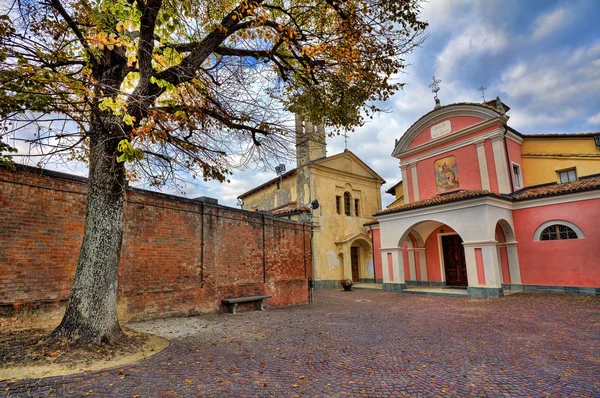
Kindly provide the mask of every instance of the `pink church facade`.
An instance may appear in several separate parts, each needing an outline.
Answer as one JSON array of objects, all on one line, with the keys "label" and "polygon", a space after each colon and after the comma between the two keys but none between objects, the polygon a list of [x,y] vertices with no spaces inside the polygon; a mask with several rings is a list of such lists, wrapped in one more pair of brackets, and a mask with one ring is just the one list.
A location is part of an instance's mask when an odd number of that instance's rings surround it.
[{"label": "pink church facade", "polygon": [[592,294],[600,294],[600,175],[579,176],[575,181],[527,186],[527,172],[523,167],[523,142],[527,137],[508,126],[507,106],[498,101],[483,104],[461,103],[439,107],[419,118],[396,143],[392,156],[399,159],[405,202],[404,206],[380,211],[375,216],[379,224],[370,226],[375,241],[379,243],[380,255],[375,267],[380,269],[384,291],[400,291],[418,285],[466,288],[470,297],[501,297],[505,290],[533,290],[562,291]]}]

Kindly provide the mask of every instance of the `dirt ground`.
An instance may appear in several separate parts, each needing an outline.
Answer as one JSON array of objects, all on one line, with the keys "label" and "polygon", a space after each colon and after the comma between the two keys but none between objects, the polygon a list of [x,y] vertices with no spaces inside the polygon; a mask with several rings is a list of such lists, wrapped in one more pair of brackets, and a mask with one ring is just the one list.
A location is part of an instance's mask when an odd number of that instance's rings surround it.
[{"label": "dirt ground", "polygon": [[140,333],[130,330],[125,330],[126,337],[116,345],[91,345],[79,348],[75,348],[66,343],[55,343],[51,344],[46,341],[49,331],[34,331],[18,332],[0,335],[0,381],[7,381],[65,375],[121,366],[145,359],[161,351],[169,345],[168,341],[162,338],[144,333]]}]

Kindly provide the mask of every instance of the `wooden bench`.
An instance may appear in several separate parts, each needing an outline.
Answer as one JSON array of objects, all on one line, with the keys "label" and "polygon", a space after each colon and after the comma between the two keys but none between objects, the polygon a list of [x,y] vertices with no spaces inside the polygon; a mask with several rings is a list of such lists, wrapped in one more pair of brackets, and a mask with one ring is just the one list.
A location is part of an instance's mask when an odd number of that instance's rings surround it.
[{"label": "wooden bench", "polygon": [[255,302],[256,310],[264,311],[265,300],[273,297],[269,295],[260,295],[258,296],[250,296],[246,297],[232,298],[222,299],[220,303],[227,305],[228,312],[235,315],[237,310],[238,303],[251,302]]}]

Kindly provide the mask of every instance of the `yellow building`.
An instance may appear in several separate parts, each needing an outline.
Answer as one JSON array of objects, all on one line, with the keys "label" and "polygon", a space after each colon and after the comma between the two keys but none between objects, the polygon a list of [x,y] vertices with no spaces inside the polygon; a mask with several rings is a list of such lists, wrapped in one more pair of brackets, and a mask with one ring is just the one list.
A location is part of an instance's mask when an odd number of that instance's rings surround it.
[{"label": "yellow building", "polygon": [[374,220],[371,216],[381,209],[380,187],[385,181],[358,157],[348,150],[330,157],[326,156],[325,130],[322,125],[316,126],[296,116],[296,153],[297,167],[239,196],[244,210],[267,211],[278,216],[300,221],[311,222],[313,227],[312,249],[313,255],[313,277],[316,287],[325,288],[338,287],[340,280],[350,278],[355,281],[374,281],[374,271],[372,242],[364,223]]},{"label": "yellow building", "polygon": [[394,196],[396,199],[385,208],[389,209],[396,208],[404,205],[405,204],[404,199],[404,193],[403,182],[401,181],[391,187],[387,190],[385,192]]},{"label": "yellow building", "polygon": [[541,134],[523,135],[522,156],[525,184],[527,186],[536,185],[553,182],[565,182],[584,176],[600,173],[600,142],[596,142],[594,136],[599,137],[600,133],[585,133],[581,134]]}]

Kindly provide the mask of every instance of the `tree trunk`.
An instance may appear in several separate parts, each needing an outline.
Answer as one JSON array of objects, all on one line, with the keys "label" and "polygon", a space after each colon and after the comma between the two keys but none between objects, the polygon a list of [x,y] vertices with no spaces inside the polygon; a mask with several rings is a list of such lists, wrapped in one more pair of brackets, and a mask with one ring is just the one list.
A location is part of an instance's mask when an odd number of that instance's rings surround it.
[{"label": "tree trunk", "polygon": [[117,151],[118,135],[109,126],[116,127],[115,120],[101,123],[90,131],[90,152],[87,202],[83,241],[69,302],[62,323],[52,332],[51,339],[65,339],[78,344],[99,344],[103,342],[113,343],[123,335],[117,317],[117,304],[118,270],[122,240],[124,220],[124,202],[126,182],[124,164],[116,162],[115,157]]}]

